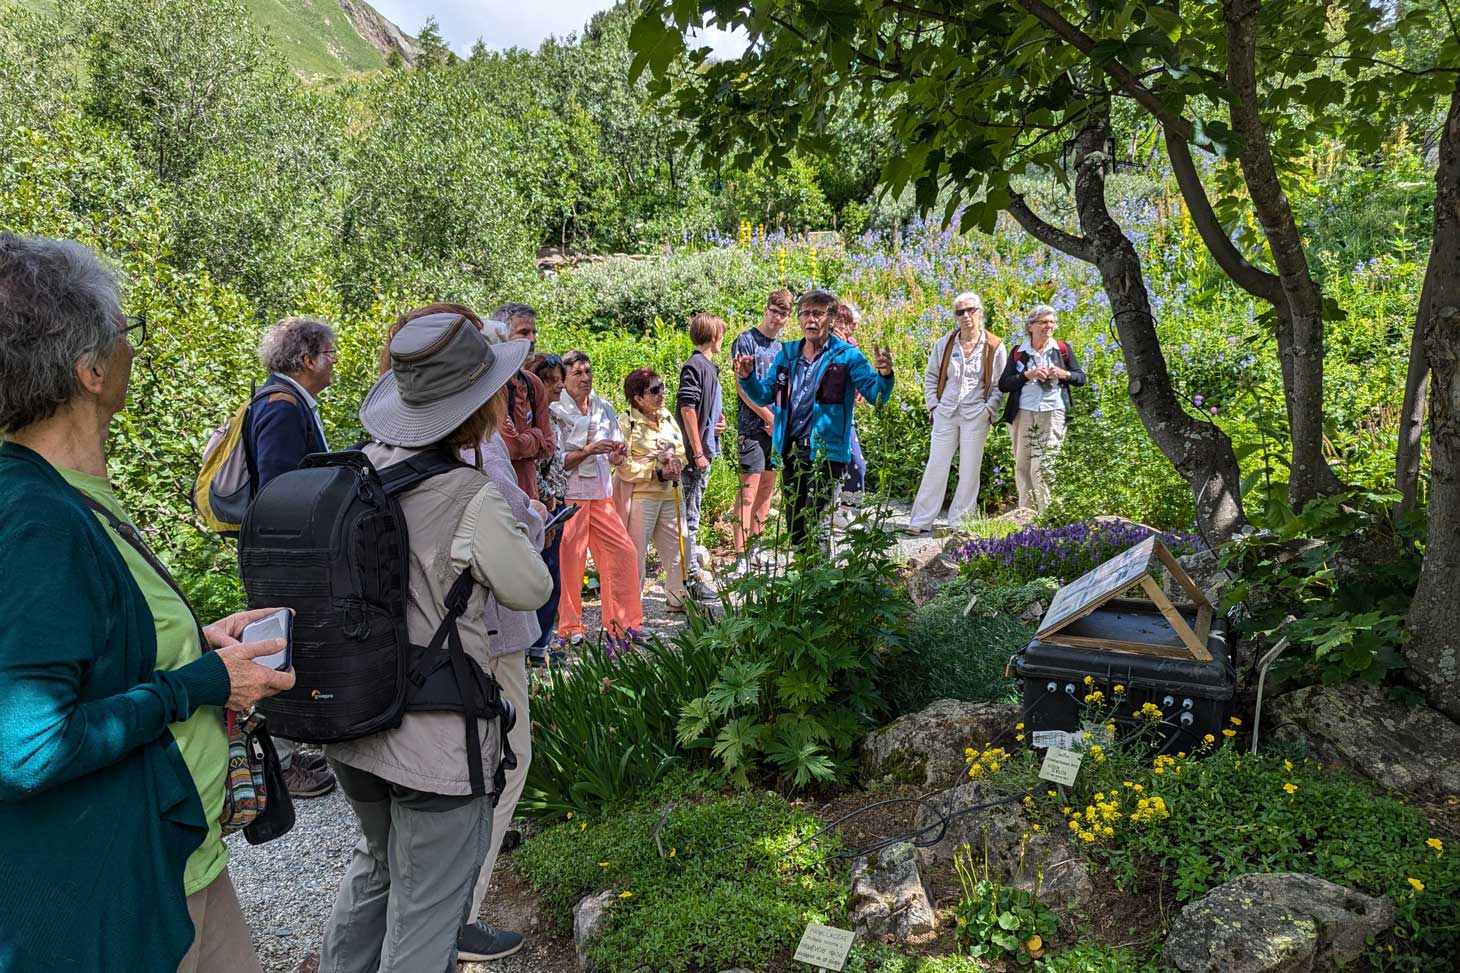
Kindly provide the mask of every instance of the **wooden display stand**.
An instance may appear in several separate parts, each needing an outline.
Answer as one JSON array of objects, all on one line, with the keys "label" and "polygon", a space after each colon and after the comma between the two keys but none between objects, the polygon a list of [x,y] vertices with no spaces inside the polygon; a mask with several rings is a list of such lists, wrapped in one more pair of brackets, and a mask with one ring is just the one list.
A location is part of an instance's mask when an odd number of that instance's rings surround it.
[{"label": "wooden display stand", "polygon": [[[1213,615],[1211,603],[1154,535],[1061,588],[1053,598],[1035,637],[1044,642],[1205,662],[1213,659],[1206,646]],[[1168,599],[1152,573],[1157,559],[1187,594],[1195,607],[1195,616],[1191,620]],[[1146,612],[1129,610],[1145,606],[1117,599],[1129,589],[1140,586],[1150,604],[1155,606],[1166,625],[1153,624],[1156,620]],[[1111,602],[1111,610],[1092,618],[1092,613]]]}]

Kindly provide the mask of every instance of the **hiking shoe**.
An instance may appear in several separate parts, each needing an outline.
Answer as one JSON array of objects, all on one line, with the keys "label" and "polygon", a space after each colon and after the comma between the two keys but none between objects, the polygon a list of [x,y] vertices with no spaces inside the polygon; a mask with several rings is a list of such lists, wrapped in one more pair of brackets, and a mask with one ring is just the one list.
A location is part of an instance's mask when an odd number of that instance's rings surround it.
[{"label": "hiking shoe", "polygon": [[479,962],[503,958],[514,954],[521,948],[523,941],[522,935],[513,931],[495,929],[479,921],[462,927],[458,934],[458,960],[469,962]]},{"label": "hiking shoe", "polygon": [[291,766],[299,766],[306,770],[330,773],[328,762],[322,753],[317,751],[305,751],[296,749],[291,758]]},{"label": "hiking shoe", "polygon": [[527,654],[527,661],[528,665],[534,668],[545,668],[548,663],[548,650],[544,647],[535,647],[530,649]]},{"label": "hiking shoe", "polygon": [[283,774],[288,791],[292,798],[303,799],[319,797],[327,794],[335,788],[337,782],[328,767],[320,769],[310,768],[302,765],[298,758],[301,754],[296,754],[290,766]]}]

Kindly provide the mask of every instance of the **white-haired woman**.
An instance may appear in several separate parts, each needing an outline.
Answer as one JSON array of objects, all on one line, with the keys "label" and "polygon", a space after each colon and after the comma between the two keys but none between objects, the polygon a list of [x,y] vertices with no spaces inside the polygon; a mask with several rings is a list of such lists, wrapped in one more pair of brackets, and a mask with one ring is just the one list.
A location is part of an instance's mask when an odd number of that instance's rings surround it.
[{"label": "white-haired woman", "polygon": [[1003,396],[997,381],[1005,366],[1008,352],[999,338],[983,328],[983,300],[974,292],[965,292],[954,299],[955,328],[933,344],[924,377],[924,402],[933,423],[929,460],[913,505],[907,534],[920,535],[930,531],[942,504],[954,454],[959,454],[959,483],[947,514],[950,526],[976,511],[985,445]]},{"label": "white-haired woman", "polygon": [[74,242],[0,235],[0,512],[0,809],[0,966],[7,970],[158,971],[256,973],[261,969],[229,875],[221,825],[230,757],[223,708],[240,711],[294,685],[294,675],[252,661],[284,648],[282,640],[239,644],[245,625],[275,609],[236,613],[203,628],[122,507],[108,478],[107,441],[112,418],[125,407],[134,347],[145,339],[145,322],[122,315],[115,278],[88,249]]},{"label": "white-haired woman", "polygon": [[1064,440],[1071,399],[1069,387],[1086,385],[1087,377],[1069,344],[1052,338],[1058,322],[1054,307],[1042,303],[1031,310],[1027,319],[1028,336],[1008,359],[998,386],[1008,397],[1002,417],[1011,426],[1019,507],[1043,512],[1048,503],[1049,491],[1046,467],[1058,452]]}]

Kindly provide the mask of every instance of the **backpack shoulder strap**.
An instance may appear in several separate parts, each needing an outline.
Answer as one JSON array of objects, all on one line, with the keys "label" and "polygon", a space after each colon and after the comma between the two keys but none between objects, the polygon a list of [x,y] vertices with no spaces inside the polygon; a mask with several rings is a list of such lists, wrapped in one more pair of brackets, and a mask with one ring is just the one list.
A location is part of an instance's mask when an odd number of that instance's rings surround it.
[{"label": "backpack shoulder strap", "polygon": [[951,354],[957,330],[949,332],[945,339],[945,344],[939,367],[936,388],[936,395],[940,400],[946,386],[948,366],[951,360]]},{"label": "backpack shoulder strap", "polygon": [[992,369],[995,352],[1002,342],[997,336],[985,330],[985,346],[983,356],[982,386],[985,399],[987,399],[991,389],[992,381]]},{"label": "backpack shoulder strap", "polygon": [[443,450],[433,450],[406,459],[386,467],[379,471],[382,484],[388,494],[397,496],[410,490],[427,480],[455,469],[472,467]]},{"label": "backpack shoulder strap", "polygon": [[1057,345],[1060,351],[1063,366],[1067,370],[1071,370],[1071,354],[1069,345],[1065,342],[1061,340],[1057,340]]}]

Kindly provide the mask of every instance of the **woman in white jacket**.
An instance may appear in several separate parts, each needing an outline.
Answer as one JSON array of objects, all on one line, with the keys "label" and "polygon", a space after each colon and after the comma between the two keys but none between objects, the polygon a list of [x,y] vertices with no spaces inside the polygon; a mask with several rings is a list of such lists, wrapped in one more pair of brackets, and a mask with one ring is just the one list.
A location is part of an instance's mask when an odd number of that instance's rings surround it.
[{"label": "woman in white jacket", "polygon": [[906,534],[919,535],[929,532],[942,504],[955,451],[959,454],[959,483],[947,515],[950,526],[974,512],[978,496],[984,447],[1003,398],[997,384],[1007,359],[1007,350],[998,337],[983,329],[983,304],[977,293],[965,292],[954,300],[955,329],[933,344],[924,378],[924,401],[932,420],[930,456],[913,506]]}]

